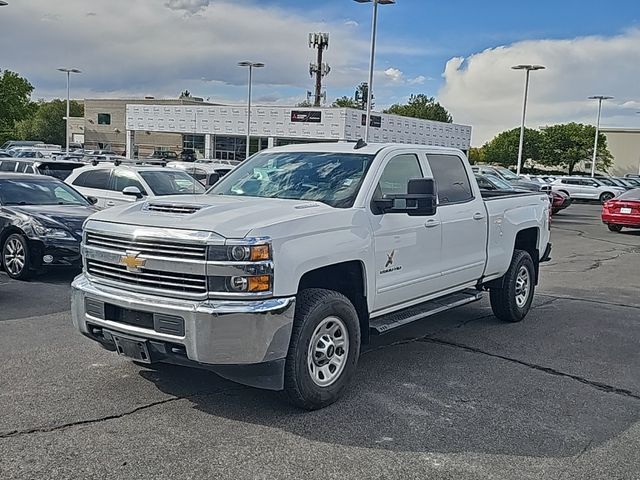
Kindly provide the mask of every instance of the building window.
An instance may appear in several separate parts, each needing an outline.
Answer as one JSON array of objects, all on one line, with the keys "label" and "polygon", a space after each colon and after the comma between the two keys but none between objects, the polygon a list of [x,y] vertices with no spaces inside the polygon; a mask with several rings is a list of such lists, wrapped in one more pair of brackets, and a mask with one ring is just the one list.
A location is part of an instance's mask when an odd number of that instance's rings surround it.
[{"label": "building window", "polygon": [[98,124],[101,125],[111,125],[111,114],[107,113],[99,113],[98,116]]}]

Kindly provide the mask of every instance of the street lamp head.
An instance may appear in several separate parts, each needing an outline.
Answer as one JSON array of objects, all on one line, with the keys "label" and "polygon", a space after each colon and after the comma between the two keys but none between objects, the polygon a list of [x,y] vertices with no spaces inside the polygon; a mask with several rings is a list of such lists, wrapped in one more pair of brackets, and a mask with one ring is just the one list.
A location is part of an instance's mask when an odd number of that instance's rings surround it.
[{"label": "street lamp head", "polygon": [[519,64],[521,65],[516,65],[511,67],[512,69],[517,70],[526,70],[533,71],[546,69],[546,67],[542,65],[538,65],[534,64],[535,65],[527,64]]},{"label": "street lamp head", "polygon": [[238,66],[245,67],[249,67],[260,68],[265,66],[265,64],[260,62],[253,62],[247,61],[243,61],[238,63]]},{"label": "street lamp head", "polygon": [[75,73],[77,74],[82,73],[79,69],[73,68],[58,68],[57,70],[61,72],[68,73]]},{"label": "street lamp head", "polygon": [[3,0],[0,0],[0,6],[7,6],[8,4],[9,3]]},{"label": "street lamp head", "polygon": [[[396,0],[377,0],[377,3],[381,5],[386,5],[395,4],[396,2]],[[374,0],[353,0],[356,1],[358,3],[370,3]]]},{"label": "street lamp head", "polygon": [[615,98],[613,96],[599,95],[594,95],[596,96],[591,96],[587,98],[589,99],[596,100],[594,99],[601,100],[606,100]]}]

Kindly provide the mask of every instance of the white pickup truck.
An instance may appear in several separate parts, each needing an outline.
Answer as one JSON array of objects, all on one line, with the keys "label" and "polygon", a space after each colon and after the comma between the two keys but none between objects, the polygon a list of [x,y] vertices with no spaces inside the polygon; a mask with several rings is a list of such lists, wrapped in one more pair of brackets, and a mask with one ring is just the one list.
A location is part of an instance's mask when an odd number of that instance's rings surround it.
[{"label": "white pickup truck", "polygon": [[427,146],[388,144],[367,145],[361,141],[357,144],[347,143],[294,145],[262,151],[241,164],[203,195],[156,198],[101,211],[85,222],[82,246],[84,272],[73,281],[72,308],[74,325],[87,337],[140,363],[164,362],[207,368],[222,376],[247,385],[286,392],[292,403],[309,410],[323,407],[337,400],[355,373],[361,346],[373,335],[481,298],[482,292],[488,289],[494,314],[505,321],[518,322],[529,312],[538,278],[538,265],[550,256],[549,200],[545,193],[481,192],[464,154],[459,150]]}]

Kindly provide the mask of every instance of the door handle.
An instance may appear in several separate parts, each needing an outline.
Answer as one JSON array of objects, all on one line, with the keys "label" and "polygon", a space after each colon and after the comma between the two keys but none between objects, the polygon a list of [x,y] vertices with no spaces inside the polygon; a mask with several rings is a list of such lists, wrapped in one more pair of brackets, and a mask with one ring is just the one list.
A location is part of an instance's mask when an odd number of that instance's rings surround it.
[{"label": "door handle", "polygon": [[431,219],[425,222],[425,227],[427,228],[431,228],[439,226],[440,223],[437,221],[433,219]]},{"label": "door handle", "polygon": [[473,217],[474,220],[482,220],[486,217],[481,213],[478,212],[474,214]]}]

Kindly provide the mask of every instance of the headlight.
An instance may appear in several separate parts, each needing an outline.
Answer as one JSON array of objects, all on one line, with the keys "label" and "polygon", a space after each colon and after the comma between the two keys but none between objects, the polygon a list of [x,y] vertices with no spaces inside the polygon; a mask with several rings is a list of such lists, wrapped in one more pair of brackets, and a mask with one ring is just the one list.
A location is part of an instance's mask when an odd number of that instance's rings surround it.
[{"label": "headlight", "polygon": [[44,238],[65,239],[74,239],[70,232],[66,230],[62,229],[44,227],[43,225],[33,222],[33,228],[34,232],[39,236]]},{"label": "headlight", "polygon": [[217,246],[208,246],[208,261],[214,261],[248,262],[265,261],[271,259],[271,252],[270,245],[266,244],[260,245],[239,245]]},{"label": "headlight", "polygon": [[246,243],[239,243],[235,245],[210,245],[207,250],[207,258],[210,263],[207,268],[208,282],[208,290],[211,295],[222,294],[267,294],[273,291],[273,268],[271,242],[267,237],[258,239],[245,239]]}]

